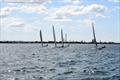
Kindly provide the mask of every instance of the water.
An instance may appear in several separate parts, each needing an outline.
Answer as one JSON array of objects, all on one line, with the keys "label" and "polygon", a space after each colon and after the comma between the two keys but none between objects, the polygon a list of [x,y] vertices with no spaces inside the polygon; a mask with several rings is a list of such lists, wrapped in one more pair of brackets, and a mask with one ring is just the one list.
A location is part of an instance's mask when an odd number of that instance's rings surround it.
[{"label": "water", "polygon": [[[106,47],[105,49],[99,50],[93,49],[94,45],[90,44],[73,44],[69,47],[63,48],[56,48],[52,47],[55,45],[50,44],[49,47],[41,47],[41,45],[39,44],[0,44],[0,80],[120,80],[120,45],[110,44],[105,45]],[[101,46],[103,45],[98,45]]]}]

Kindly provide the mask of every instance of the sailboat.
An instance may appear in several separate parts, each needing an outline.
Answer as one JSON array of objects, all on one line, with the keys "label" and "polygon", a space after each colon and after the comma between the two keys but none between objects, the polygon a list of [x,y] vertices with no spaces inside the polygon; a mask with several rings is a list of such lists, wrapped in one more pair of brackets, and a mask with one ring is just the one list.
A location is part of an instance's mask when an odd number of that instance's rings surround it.
[{"label": "sailboat", "polygon": [[63,30],[61,28],[61,40],[62,46],[60,47],[64,47],[64,41],[63,34]]},{"label": "sailboat", "polygon": [[41,45],[43,48],[43,42],[42,35],[42,31],[40,29],[40,35]]},{"label": "sailboat", "polygon": [[95,45],[95,48],[100,50],[104,48],[105,48],[105,46],[99,47],[98,46],[96,39],[95,31],[94,27],[94,23],[92,23],[93,36],[94,37],[93,41]]},{"label": "sailboat", "polygon": [[53,32],[53,36],[55,47],[57,47],[56,40],[56,38],[54,26],[52,26]]},{"label": "sailboat", "polygon": [[69,43],[68,45],[65,45],[65,42],[67,42],[67,34],[65,34],[65,39],[63,36],[63,30],[61,28],[61,42],[62,46],[58,48],[69,47]]},{"label": "sailboat", "polygon": [[67,32],[65,35],[65,42],[67,42]]},{"label": "sailboat", "polygon": [[[65,41],[67,44],[67,32],[65,35]],[[67,46],[69,47],[70,45],[68,42]]]},{"label": "sailboat", "polygon": [[41,46],[44,47],[49,46],[47,45],[43,45],[43,40],[42,35],[42,31],[40,29],[40,34]]},{"label": "sailboat", "polygon": [[94,42],[96,49],[98,47],[96,39],[95,31],[94,27],[94,23],[92,23],[93,37],[94,37],[93,42]]},{"label": "sailboat", "polygon": [[[63,30],[61,28],[61,44],[63,45],[58,47],[57,45],[55,32],[54,26],[52,26],[53,32],[53,36],[55,47],[55,48],[59,48],[68,47],[64,45],[64,39],[63,34]],[[69,45],[68,44],[68,46],[69,46]]]}]

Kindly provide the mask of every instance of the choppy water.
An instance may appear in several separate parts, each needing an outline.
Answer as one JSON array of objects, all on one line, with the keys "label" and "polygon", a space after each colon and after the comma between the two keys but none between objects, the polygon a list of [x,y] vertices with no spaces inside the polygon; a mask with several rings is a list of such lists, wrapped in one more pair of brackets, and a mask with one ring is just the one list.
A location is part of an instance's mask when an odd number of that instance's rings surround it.
[{"label": "choppy water", "polygon": [[97,50],[93,49],[94,45],[86,44],[73,44],[69,47],[63,48],[54,48],[52,44],[47,47],[41,47],[40,44],[0,44],[0,80],[120,80],[120,45],[112,45],[114,44],[109,45],[107,44],[105,49],[99,50]]}]

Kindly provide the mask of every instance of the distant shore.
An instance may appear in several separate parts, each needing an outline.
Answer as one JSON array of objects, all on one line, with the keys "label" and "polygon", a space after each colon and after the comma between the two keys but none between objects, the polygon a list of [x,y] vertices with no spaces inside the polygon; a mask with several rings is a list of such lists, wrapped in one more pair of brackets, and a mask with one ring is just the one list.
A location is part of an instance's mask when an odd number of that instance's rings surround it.
[{"label": "distant shore", "polygon": [[[39,41],[0,41],[0,43],[14,43],[12,44],[17,43],[42,43]],[[77,44],[93,44],[95,42],[87,42],[83,41],[85,42],[81,41],[82,42],[76,41],[67,41],[69,42],[64,42],[64,43]],[[97,42],[97,44],[120,44],[120,43],[114,42]],[[54,41],[45,41],[47,42],[42,42],[45,43],[54,43]],[[61,41],[57,41],[59,42],[55,42],[57,43],[61,43]]]}]

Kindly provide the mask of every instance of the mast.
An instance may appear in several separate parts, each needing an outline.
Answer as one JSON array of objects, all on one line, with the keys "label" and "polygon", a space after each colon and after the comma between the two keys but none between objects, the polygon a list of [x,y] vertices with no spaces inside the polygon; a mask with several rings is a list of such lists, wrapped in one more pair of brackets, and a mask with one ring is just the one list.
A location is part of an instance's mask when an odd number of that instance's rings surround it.
[{"label": "mast", "polygon": [[94,23],[92,23],[92,28],[93,32],[94,42],[97,48],[97,43],[95,34]]},{"label": "mast", "polygon": [[61,28],[61,37],[62,45],[64,48],[64,41],[63,34],[63,30]]},{"label": "mast", "polygon": [[53,35],[55,47],[57,47],[56,40],[56,38],[54,26],[52,26],[53,30]]},{"label": "mast", "polygon": [[40,29],[40,35],[41,45],[43,48],[43,42],[42,35],[42,31]]}]

